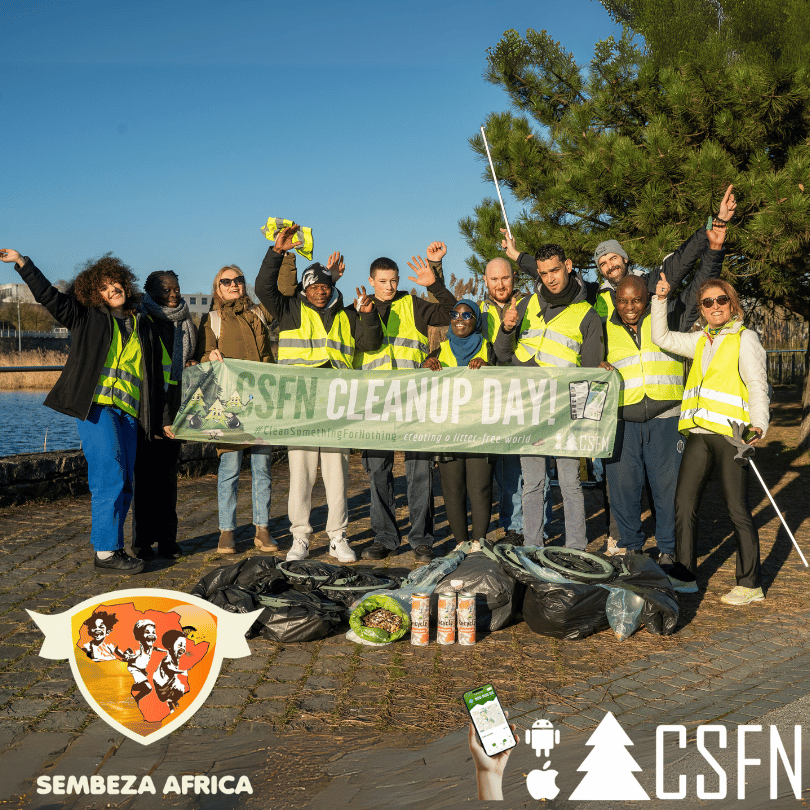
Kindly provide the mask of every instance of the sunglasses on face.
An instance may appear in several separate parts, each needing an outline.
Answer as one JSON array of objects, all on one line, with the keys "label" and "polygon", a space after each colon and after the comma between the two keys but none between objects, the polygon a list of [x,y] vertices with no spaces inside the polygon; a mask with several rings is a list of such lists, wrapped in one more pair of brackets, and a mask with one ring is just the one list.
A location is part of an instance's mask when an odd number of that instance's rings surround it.
[{"label": "sunglasses on face", "polygon": [[219,283],[225,287],[229,287],[233,284],[238,285],[245,285],[245,276],[239,276],[232,279],[230,278],[221,278]]},{"label": "sunglasses on face", "polygon": [[724,306],[729,303],[730,299],[729,295],[722,295],[712,298],[708,297],[701,300],[701,304],[703,308],[709,309],[716,302],[720,306]]},{"label": "sunglasses on face", "polygon": [[461,319],[465,321],[473,320],[474,314],[470,312],[459,312],[453,311],[451,314],[451,320]]}]

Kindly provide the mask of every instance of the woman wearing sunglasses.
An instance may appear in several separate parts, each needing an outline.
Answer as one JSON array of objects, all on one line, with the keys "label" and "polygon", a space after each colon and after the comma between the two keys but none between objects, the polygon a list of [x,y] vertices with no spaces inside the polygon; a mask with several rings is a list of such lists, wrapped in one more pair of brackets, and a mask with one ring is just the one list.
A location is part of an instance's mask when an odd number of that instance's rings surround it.
[{"label": "woman wearing sunglasses", "polygon": [[756,333],[743,325],[743,312],[735,290],[724,280],[710,280],[703,284],[697,297],[703,331],[687,333],[670,332],[667,325],[667,298],[671,287],[661,276],[652,305],[652,339],[661,348],[694,360],[685,387],[678,430],[687,437],[678,478],[675,500],[676,565],[672,571],[678,591],[696,592],[698,510],[704,490],[713,470],[717,469],[737,544],[736,587],[721,598],[724,603],[741,606],[764,599],[761,583],[759,539],[748,502],[748,466],[740,466],[734,459],[736,448],[725,438],[732,436],[731,421],[749,426],[747,441],[753,445],[765,435],[769,420],[769,394],[765,352]]},{"label": "woman wearing sunglasses", "polygon": [[[221,361],[228,358],[270,363],[274,361],[271,349],[268,324],[271,317],[252,302],[247,293],[245,277],[237,265],[229,265],[220,269],[214,280],[212,295],[212,312],[203,317],[200,326],[196,357],[200,361]],[[244,450],[224,445],[219,447],[218,498],[220,537],[217,551],[223,554],[235,554],[236,510],[240,469]],[[271,483],[272,445],[250,447],[252,479],[253,522],[255,526],[254,545],[263,551],[274,552],[279,549],[270,536],[268,527]]]},{"label": "woman wearing sunglasses", "polygon": [[[435,457],[439,466],[446,513],[450,527],[456,542],[468,541],[467,499],[468,495],[471,503],[473,538],[477,540],[486,537],[491,518],[492,483],[496,457],[483,454],[460,453],[452,455],[439,455]],[[482,320],[479,306],[469,298],[457,302],[452,312],[448,338],[422,362],[424,367],[438,372],[441,368],[467,366],[471,371],[493,363],[493,347],[482,335]]]}]

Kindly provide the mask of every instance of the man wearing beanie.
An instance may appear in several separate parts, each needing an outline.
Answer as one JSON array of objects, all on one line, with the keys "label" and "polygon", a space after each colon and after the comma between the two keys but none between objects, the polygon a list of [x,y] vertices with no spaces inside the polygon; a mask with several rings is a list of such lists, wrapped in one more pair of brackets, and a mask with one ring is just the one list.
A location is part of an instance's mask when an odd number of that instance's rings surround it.
[{"label": "man wearing beanie", "polygon": [[[280,325],[278,363],[311,368],[352,369],[355,351],[375,351],[382,342],[382,329],[372,299],[359,289],[357,308],[343,305],[342,295],[333,285],[332,273],[320,263],[313,263],[302,274],[301,290],[296,296],[289,298],[280,293],[278,286],[279,271],[286,252],[296,247],[295,234],[300,226],[294,225],[280,231],[273,246],[268,250],[256,279],[255,289],[260,301],[278,321]],[[356,554],[347,544],[348,511],[346,483],[350,451],[337,448],[288,447],[290,477],[288,507],[293,543],[286,560],[302,560],[308,556],[312,529],[310,522],[311,498],[319,462],[326,492],[328,511],[326,530],[330,540],[329,554],[342,563],[356,562]]]},{"label": "man wearing beanie", "polygon": [[[536,277],[535,294],[506,309],[495,342],[495,352],[499,363],[515,365],[566,368],[584,367],[597,368],[604,359],[602,322],[587,300],[585,283],[573,271],[572,261],[566,258],[563,248],[555,244],[545,244],[538,249],[532,275]],[[544,501],[546,457],[535,455],[522,455],[524,536],[526,545],[543,546]],[[586,543],[584,499],[580,482],[578,458],[560,457],[556,461],[564,508],[566,548],[585,549]]]}]

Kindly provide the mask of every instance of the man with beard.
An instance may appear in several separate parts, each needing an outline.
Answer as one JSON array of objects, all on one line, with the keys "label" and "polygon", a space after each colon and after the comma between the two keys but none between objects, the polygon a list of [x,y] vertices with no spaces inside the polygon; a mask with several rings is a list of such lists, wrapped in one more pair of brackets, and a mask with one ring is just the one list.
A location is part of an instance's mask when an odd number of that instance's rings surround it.
[{"label": "man with beard", "polygon": [[[498,362],[516,365],[565,368],[598,367],[604,358],[602,326],[600,318],[586,299],[585,283],[573,272],[572,261],[566,258],[563,248],[555,244],[541,245],[535,256],[535,273],[540,277],[535,285],[536,293],[510,305],[504,314],[502,324],[496,338],[495,349]],[[526,545],[543,546],[544,494],[546,474],[546,457],[522,454],[524,531]],[[563,501],[567,547],[584,549],[586,544],[584,500],[579,475],[579,458],[559,457],[556,462]]]}]

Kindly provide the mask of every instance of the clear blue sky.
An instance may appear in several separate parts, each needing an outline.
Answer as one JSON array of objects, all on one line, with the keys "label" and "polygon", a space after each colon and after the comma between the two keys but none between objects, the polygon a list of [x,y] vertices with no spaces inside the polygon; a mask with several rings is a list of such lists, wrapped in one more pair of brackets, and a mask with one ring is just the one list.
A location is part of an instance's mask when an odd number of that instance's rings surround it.
[{"label": "clear blue sky", "polygon": [[[446,270],[466,277],[468,250],[456,223],[495,190],[467,143],[491,111],[508,109],[507,94],[483,80],[486,52],[507,29],[546,29],[586,63],[596,41],[618,31],[597,0],[485,2],[477,0],[358,0],[281,4],[250,0],[232,2],[143,0],[128,2],[0,0],[4,39],[0,95],[5,120],[0,137],[3,191],[0,243],[29,255],[53,279],[72,276],[78,262],[111,250],[133,267],[141,281],[155,269],[176,270],[185,293],[207,290],[222,264],[237,263],[252,283],[268,244],[259,230],[269,216],[284,216],[314,228],[316,260],[325,261],[332,249],[344,251],[348,269],[342,287],[347,300],[367,277],[369,263],[381,254],[395,259],[406,272],[406,260],[436,238],[449,244]],[[0,271],[0,282],[16,281],[16,273],[5,265]],[[510,219],[520,213],[515,202],[506,202]]]}]

